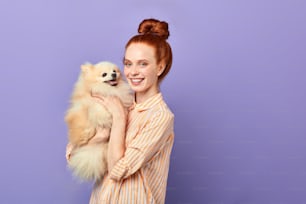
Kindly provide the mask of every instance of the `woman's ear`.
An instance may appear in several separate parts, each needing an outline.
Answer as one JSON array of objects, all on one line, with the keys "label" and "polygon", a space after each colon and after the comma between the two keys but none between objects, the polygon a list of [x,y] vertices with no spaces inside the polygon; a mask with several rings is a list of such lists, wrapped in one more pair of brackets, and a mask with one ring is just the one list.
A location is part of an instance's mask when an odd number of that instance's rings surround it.
[{"label": "woman's ear", "polygon": [[157,73],[159,77],[162,73],[163,73],[166,67],[165,63],[161,62],[158,67],[158,73]]}]

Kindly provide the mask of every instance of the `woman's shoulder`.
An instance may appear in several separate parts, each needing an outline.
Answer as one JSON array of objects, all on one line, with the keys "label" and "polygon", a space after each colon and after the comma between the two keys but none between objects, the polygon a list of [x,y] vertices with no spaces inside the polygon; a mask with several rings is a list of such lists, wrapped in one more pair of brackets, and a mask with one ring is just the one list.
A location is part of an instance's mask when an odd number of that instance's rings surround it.
[{"label": "woman's shoulder", "polygon": [[159,102],[159,105],[155,107],[154,113],[156,113],[153,115],[158,115],[159,117],[163,117],[167,118],[172,119],[174,118],[174,114],[173,113],[167,104],[163,99],[160,104]]},{"label": "woman's shoulder", "polygon": [[149,116],[148,119],[152,119],[154,120],[157,118],[172,119],[174,118],[174,114],[173,113],[163,98],[162,94],[160,93],[159,93],[146,102],[147,103],[146,108],[145,114]]}]

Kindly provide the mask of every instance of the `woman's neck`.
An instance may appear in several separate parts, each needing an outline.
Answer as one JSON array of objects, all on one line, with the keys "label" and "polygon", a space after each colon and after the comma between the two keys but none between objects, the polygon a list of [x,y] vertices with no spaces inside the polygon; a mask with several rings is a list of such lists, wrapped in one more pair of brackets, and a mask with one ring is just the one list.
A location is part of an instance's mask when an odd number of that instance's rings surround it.
[{"label": "woman's neck", "polygon": [[136,92],[135,95],[135,102],[139,104],[139,103],[143,103],[144,102],[148,99],[157,94],[160,92],[159,88],[156,88],[156,89],[148,91],[142,92]]}]

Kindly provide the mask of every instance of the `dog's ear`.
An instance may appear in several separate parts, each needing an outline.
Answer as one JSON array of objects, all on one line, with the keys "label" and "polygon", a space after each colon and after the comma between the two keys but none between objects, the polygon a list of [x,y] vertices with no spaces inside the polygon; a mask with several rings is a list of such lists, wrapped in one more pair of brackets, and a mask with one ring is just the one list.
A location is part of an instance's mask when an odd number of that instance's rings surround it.
[{"label": "dog's ear", "polygon": [[93,66],[93,65],[89,63],[84,63],[86,64],[81,65],[81,69],[83,73],[87,73]]}]

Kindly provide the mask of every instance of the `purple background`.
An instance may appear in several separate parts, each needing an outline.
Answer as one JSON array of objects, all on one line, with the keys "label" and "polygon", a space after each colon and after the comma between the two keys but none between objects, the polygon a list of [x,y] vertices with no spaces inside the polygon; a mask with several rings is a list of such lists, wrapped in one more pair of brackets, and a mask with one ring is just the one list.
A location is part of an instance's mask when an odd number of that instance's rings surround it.
[{"label": "purple background", "polygon": [[80,64],[89,61],[95,63],[102,60],[109,60],[121,65],[125,42],[136,33],[138,24],[143,18],[154,17],[170,22],[170,40],[174,53],[173,69],[162,85],[164,97],[176,116],[175,126],[176,138],[172,156],[166,203],[195,204],[306,204],[306,28],[306,2],[301,0],[264,0],[245,1],[241,0],[193,1],[174,0],[140,1],[55,0],[51,1],[30,0],[26,1],[0,0],[0,59],[1,128],[0,169],[0,204],[83,204],[88,202],[91,187],[90,183],[80,183],[73,178],[65,163],[66,127],[63,119],[71,91],[78,74]]}]

